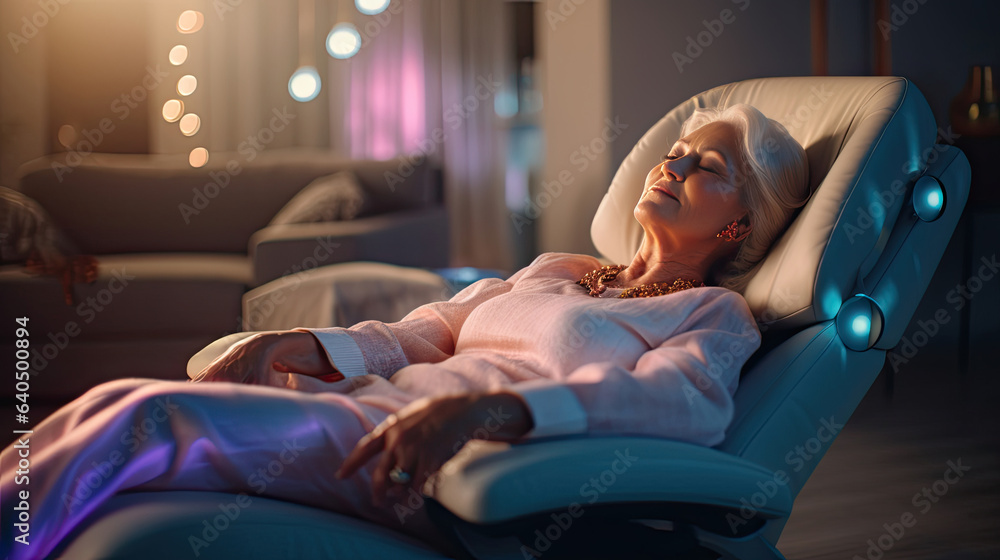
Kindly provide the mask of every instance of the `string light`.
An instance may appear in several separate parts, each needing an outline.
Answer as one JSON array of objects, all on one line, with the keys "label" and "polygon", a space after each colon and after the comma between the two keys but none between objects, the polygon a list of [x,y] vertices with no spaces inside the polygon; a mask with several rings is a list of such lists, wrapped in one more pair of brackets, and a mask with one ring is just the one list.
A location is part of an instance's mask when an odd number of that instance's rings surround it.
[{"label": "string light", "polygon": [[189,164],[195,168],[199,168],[207,164],[209,157],[209,153],[207,149],[203,147],[196,147],[189,153]]},{"label": "string light", "polygon": [[172,65],[177,66],[181,65],[186,61],[188,54],[188,48],[184,45],[175,45],[170,51],[168,57],[169,60]]},{"label": "string light", "polygon": [[194,33],[200,30],[204,24],[204,16],[201,12],[192,10],[186,10],[180,14],[177,24],[178,31],[184,34],[189,34]]},{"label": "string light", "polygon": [[183,96],[189,96],[197,89],[197,80],[195,76],[191,75],[185,75],[180,78],[177,84],[177,93]]},{"label": "string light", "polygon": [[321,90],[321,84],[320,77],[316,69],[311,66],[304,66],[297,69],[290,78],[288,84],[288,89],[291,96],[297,101],[306,102],[316,98]]},{"label": "string light", "polygon": [[355,0],[355,5],[360,12],[366,15],[376,15],[384,11],[390,5],[390,0]]},{"label": "string light", "polygon": [[[179,122],[178,127],[182,135],[189,137],[197,134],[201,126],[201,118],[195,113],[184,113],[185,109],[184,102],[178,99],[169,99],[163,104],[161,115],[167,123]],[[177,31],[183,34],[190,34],[198,32],[203,26],[205,22],[204,14],[195,10],[185,10],[179,16],[177,22]],[[196,91],[198,84],[198,79],[194,75],[188,74],[183,76],[178,80],[176,88],[177,92],[180,96],[189,96]],[[187,61],[189,53],[187,46],[183,44],[177,44],[168,52],[168,61],[175,66],[180,66]],[[188,161],[193,168],[200,168],[207,164],[209,157],[209,151],[204,147],[196,147],[189,152]]]},{"label": "string light", "polygon": [[182,101],[175,99],[171,99],[164,103],[162,110],[162,115],[165,121],[169,123],[173,123],[179,120],[184,110],[184,105]]},{"label": "string light", "polygon": [[326,47],[328,52],[333,58],[342,59],[346,59],[355,55],[360,49],[362,43],[360,34],[355,26],[349,23],[339,23],[333,27],[326,39]]},{"label": "string light", "polygon": [[182,134],[189,137],[195,135],[200,130],[201,120],[197,114],[189,113],[183,116],[180,120],[179,127]]}]

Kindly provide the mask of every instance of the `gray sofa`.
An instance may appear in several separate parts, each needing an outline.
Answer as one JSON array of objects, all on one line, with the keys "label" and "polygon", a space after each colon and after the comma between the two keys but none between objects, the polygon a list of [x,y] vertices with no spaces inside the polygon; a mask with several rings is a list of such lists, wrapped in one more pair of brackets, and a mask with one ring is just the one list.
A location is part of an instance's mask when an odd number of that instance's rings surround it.
[{"label": "gray sofa", "polygon": [[[247,290],[296,271],[337,263],[363,260],[418,267],[448,266],[448,230],[438,170],[423,162],[341,160],[319,151],[267,151],[248,161],[238,153],[214,153],[207,167],[192,169],[184,156],[93,154],[73,168],[61,153],[30,162],[21,169],[18,190],[40,203],[58,226],[85,254],[96,255],[100,267],[95,283],[74,285],[74,305],[66,306],[58,279],[28,275],[20,266],[0,266],[0,305],[6,317],[28,317],[32,356],[31,402],[59,405],[103,381],[132,376],[184,379],[187,359],[212,340],[241,329],[241,298]],[[343,170],[355,172],[367,198],[363,212],[355,220],[266,227],[269,221],[292,197],[315,178]],[[0,353],[14,355],[14,328],[0,330]],[[1,404],[13,404],[14,384],[6,384],[0,393]]]}]

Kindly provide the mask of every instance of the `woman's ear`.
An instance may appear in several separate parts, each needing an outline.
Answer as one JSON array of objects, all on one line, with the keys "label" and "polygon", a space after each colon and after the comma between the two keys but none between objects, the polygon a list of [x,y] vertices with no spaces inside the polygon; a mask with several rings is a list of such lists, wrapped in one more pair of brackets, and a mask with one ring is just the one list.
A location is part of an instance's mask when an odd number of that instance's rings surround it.
[{"label": "woman's ear", "polygon": [[732,240],[736,242],[740,242],[746,239],[751,232],[753,228],[749,218],[749,214],[744,214],[738,221],[737,236]]}]

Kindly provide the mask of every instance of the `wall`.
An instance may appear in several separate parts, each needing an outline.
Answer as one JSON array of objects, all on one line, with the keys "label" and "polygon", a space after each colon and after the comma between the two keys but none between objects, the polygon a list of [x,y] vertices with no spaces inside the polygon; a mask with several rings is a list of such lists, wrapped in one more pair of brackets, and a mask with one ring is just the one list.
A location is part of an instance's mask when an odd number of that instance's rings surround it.
[{"label": "wall", "polygon": [[589,236],[590,222],[607,188],[613,150],[621,141],[618,137],[631,130],[618,131],[613,124],[608,84],[611,80],[608,17],[611,2],[607,0],[544,0],[536,5],[536,31],[538,42],[538,72],[543,100],[542,125],[545,137],[545,161],[540,183],[533,186],[532,201],[541,213],[538,226],[537,251],[593,252],[594,248]]},{"label": "wall", "polygon": [[[791,2],[776,0],[709,0],[701,2],[660,2],[649,0],[617,0],[611,12],[611,88],[612,112],[633,125],[614,146],[612,153],[612,169],[616,168],[645,131],[671,109],[691,96],[721,84],[755,77],[805,75],[810,74],[809,33],[809,2]],[[728,9],[727,24],[719,17]]]},{"label": "wall", "polygon": [[[48,153],[48,136],[44,133],[48,122],[46,73],[35,70],[45,67],[47,48],[44,27],[40,30],[29,21],[38,10],[37,4],[28,0],[3,0],[0,4],[0,32],[5,40],[0,45],[0,186],[14,187],[17,167],[22,163]],[[21,18],[29,18],[27,23]]]}]

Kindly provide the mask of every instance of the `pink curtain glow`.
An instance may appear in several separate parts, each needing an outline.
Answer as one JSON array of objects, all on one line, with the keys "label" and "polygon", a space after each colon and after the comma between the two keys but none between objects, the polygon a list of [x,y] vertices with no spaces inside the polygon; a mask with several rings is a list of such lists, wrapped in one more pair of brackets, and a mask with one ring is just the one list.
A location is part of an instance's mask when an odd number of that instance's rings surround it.
[{"label": "pink curtain glow", "polygon": [[350,132],[349,153],[352,158],[365,159],[385,159],[418,150],[423,139],[428,137],[425,92],[427,87],[424,61],[425,51],[420,13],[404,10],[392,18],[377,37],[366,37],[360,52],[348,61],[333,61],[348,65],[349,95],[347,102],[348,126]]},{"label": "pink curtain glow", "polygon": [[[503,79],[510,71],[510,48],[504,1],[427,0],[419,2],[402,2],[402,9],[384,17],[358,18],[355,22],[362,35],[362,46],[358,54],[347,60],[329,60],[328,68],[331,150],[344,156],[359,159],[386,159],[418,153],[443,170],[444,192],[450,218],[452,265],[510,270],[513,260],[509,239],[511,223],[504,197],[506,131],[493,109],[492,89],[484,97],[482,85]],[[465,105],[460,119],[445,119],[449,108]]]}]

